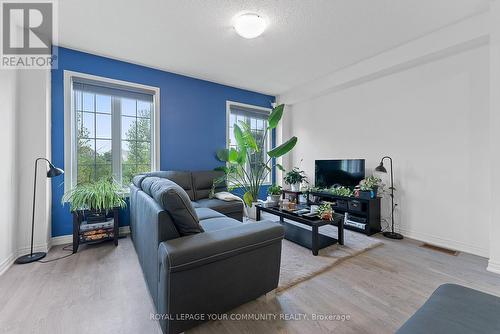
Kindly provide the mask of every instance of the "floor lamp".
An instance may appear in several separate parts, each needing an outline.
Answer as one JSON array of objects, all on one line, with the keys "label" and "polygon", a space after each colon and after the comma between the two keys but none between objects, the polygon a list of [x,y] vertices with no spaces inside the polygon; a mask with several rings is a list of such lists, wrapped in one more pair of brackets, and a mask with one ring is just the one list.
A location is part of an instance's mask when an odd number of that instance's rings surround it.
[{"label": "floor lamp", "polygon": [[375,171],[383,173],[387,173],[387,171],[383,164],[383,163],[385,159],[389,159],[390,163],[390,167],[391,171],[390,175],[391,181],[391,188],[390,186],[391,194],[390,193],[391,200],[391,231],[389,232],[383,232],[383,235],[388,238],[395,239],[403,239],[403,235],[399,234],[394,231],[394,212],[395,208],[394,199],[394,192],[393,169],[393,162],[391,157],[387,156],[386,156],[381,159],[379,166],[375,168]]},{"label": "floor lamp", "polygon": [[31,241],[31,247],[30,254],[25,255],[20,257],[16,259],[15,263],[20,264],[24,264],[29,263],[40,260],[46,256],[46,252],[37,252],[33,253],[34,229],[35,212],[35,208],[37,177],[37,165],[39,160],[45,160],[49,165],[49,169],[47,172],[47,178],[52,178],[60,175],[65,172],[61,169],[56,167],[48,160],[44,158],[37,158],[35,161],[34,182],[32,216]]}]

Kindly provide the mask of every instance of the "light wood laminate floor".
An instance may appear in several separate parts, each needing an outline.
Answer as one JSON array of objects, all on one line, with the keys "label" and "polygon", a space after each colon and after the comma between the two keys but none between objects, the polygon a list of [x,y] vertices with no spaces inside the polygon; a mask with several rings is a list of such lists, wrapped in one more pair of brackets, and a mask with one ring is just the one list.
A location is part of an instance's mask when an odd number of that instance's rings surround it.
[{"label": "light wood laminate floor", "polygon": [[[234,316],[250,313],[293,316],[297,318],[307,316],[307,320],[278,319],[269,321],[239,320],[214,321],[200,325],[188,333],[393,333],[428,297],[441,284],[451,282],[461,284],[500,296],[500,276],[486,271],[487,259],[465,254],[453,256],[418,247],[419,243],[410,240],[396,241],[380,238],[386,244],[375,249],[343,262],[330,270],[279,294],[269,301],[259,299],[241,306],[230,313]],[[46,264],[14,265],[0,279],[0,333],[161,333],[158,324],[150,318],[153,308],[132,243],[129,238],[121,239],[117,248],[110,243],[94,246],[82,247],[78,253],[67,258]],[[315,315],[343,314],[350,316],[349,320],[339,321],[311,319]],[[57,247],[48,254],[48,259],[68,253]]]}]

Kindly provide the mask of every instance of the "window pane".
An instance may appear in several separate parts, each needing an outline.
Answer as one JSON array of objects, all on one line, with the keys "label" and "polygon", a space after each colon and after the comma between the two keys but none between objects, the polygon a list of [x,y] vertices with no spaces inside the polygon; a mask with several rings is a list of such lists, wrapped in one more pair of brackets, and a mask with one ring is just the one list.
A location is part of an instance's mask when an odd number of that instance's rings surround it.
[{"label": "window pane", "polygon": [[[229,117],[229,147],[236,147],[236,143],[232,127],[235,122],[239,125],[243,122],[249,125],[253,135],[256,140],[258,145],[263,144],[263,150],[258,153],[251,154],[248,160],[249,160],[246,167],[247,171],[257,168],[261,169],[261,165],[267,161],[267,155],[268,145],[267,141],[263,142],[265,130],[267,126],[267,120],[260,118],[254,117],[253,114],[249,113],[246,115],[238,115],[231,113]],[[269,182],[271,178],[269,174],[266,180]],[[267,134],[270,136],[270,133]]]},{"label": "window pane", "polygon": [[111,115],[103,114],[96,114],[96,137],[99,138],[106,139],[110,139],[112,138],[111,121]]},{"label": "window pane", "polygon": [[137,168],[136,172],[139,173],[146,173],[151,171],[151,167],[148,163],[148,165],[138,165]]},{"label": "window pane", "polygon": [[78,164],[77,173],[77,182],[78,184],[91,182],[94,180],[95,176],[94,171],[95,173],[94,166],[95,165]]},{"label": "window pane", "polygon": [[94,110],[94,99],[95,95],[91,93],[88,93],[84,92],[83,95],[83,110],[93,112]]},{"label": "window pane", "polygon": [[80,91],[75,91],[74,96],[75,99],[74,102],[75,105],[74,106],[77,111],[81,111],[82,109],[82,92]]},{"label": "window pane", "polygon": [[259,130],[263,130],[261,131],[265,130],[265,127],[267,127],[266,121],[261,119],[260,119],[258,120],[257,121],[257,129]]},{"label": "window pane", "polygon": [[82,137],[82,133],[83,123],[83,113],[81,112],[76,112],[77,130],[77,137]]},{"label": "window pane", "polygon": [[253,118],[252,120],[251,118],[251,129],[253,130],[257,129],[257,119]]},{"label": "window pane", "polygon": [[129,164],[123,164],[122,167],[122,183],[125,184],[129,184],[131,181],[134,175],[137,174],[137,167],[134,163],[133,165]]},{"label": "window pane", "polygon": [[82,113],[83,119],[83,127],[80,134],[78,134],[82,137],[89,138],[94,138],[95,136],[95,129],[94,125],[95,119],[95,114],[93,113],[84,112]]},{"label": "window pane", "polygon": [[93,165],[95,160],[95,154],[94,150],[95,144],[95,140],[91,139],[80,139],[79,141],[78,139],[77,154],[77,161],[78,165],[83,164],[88,164]]},{"label": "window pane", "polygon": [[111,113],[111,96],[101,95],[96,95],[96,110],[97,112],[106,113]]},{"label": "window pane", "polygon": [[123,115],[132,116],[136,117],[136,100],[124,98],[122,98],[121,101],[121,114]]},{"label": "window pane", "polygon": [[140,117],[150,118],[151,116],[152,107],[152,103],[148,102],[141,101],[137,101],[137,116]]},{"label": "window pane", "polygon": [[95,171],[96,175],[95,179],[97,180],[102,179],[111,179],[112,177],[112,165],[110,164],[96,164],[96,169]]},{"label": "window pane", "polygon": [[136,119],[137,118],[133,117],[122,116],[122,120],[121,129],[122,133],[121,138],[125,140],[136,140],[137,136],[136,131]]},{"label": "window pane", "polygon": [[136,162],[139,164],[145,164],[150,165],[151,163],[151,146],[150,142],[136,142],[135,145]]},{"label": "window pane", "polygon": [[151,124],[150,119],[146,118],[137,118],[137,139],[135,140],[144,141],[150,141],[151,139]]},{"label": "window pane", "polygon": [[111,164],[112,160],[111,146],[112,148],[111,140],[96,140],[96,163],[99,164]]},{"label": "window pane", "polygon": [[[151,171],[152,153],[152,130],[154,106],[153,102],[140,101],[133,98],[123,98],[120,91],[115,96],[111,90],[109,94],[99,91],[97,93],[79,91],[73,91],[75,119],[77,132],[76,169],[78,182],[90,182],[104,177],[108,178],[120,172],[113,163],[118,157],[121,162],[122,183],[129,183],[134,173]],[[119,142],[122,148],[115,152],[111,149]],[[121,133],[114,133],[115,126],[121,126]],[[112,114],[116,112],[118,119],[113,118]],[[121,122],[116,125],[112,122]]]},{"label": "window pane", "polygon": [[136,164],[135,143],[135,141],[129,142],[131,141],[122,141],[122,163],[127,164]]},{"label": "window pane", "polygon": [[231,145],[235,145],[237,144],[236,141],[234,134],[234,129],[232,126],[229,130],[229,144]]}]

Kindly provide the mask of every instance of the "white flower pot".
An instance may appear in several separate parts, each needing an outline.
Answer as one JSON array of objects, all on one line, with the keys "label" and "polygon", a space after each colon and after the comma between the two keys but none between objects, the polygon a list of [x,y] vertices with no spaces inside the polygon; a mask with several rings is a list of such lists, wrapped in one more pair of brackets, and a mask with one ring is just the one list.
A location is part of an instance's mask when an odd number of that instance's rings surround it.
[{"label": "white flower pot", "polygon": [[268,195],[267,197],[267,201],[269,202],[273,202],[278,203],[281,197],[281,195]]},{"label": "white flower pot", "polygon": [[300,183],[296,183],[291,185],[291,190],[294,191],[298,191],[296,192],[300,191]]},{"label": "white flower pot", "polygon": [[248,218],[254,220],[256,219],[256,204],[258,204],[258,202],[253,202],[252,205],[252,207],[247,207]]}]

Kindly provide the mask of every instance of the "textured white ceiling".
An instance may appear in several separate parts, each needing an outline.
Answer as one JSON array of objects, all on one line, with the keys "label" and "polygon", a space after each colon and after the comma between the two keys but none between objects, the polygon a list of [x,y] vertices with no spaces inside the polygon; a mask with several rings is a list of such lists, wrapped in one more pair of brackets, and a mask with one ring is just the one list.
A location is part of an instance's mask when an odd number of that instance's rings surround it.
[{"label": "textured white ceiling", "polygon": [[[487,10],[489,0],[245,0],[60,0],[59,5],[59,45],[225,84],[276,95],[372,56],[462,19]],[[269,25],[262,36],[251,40],[243,39],[236,34],[230,22],[236,14],[246,11],[255,12],[265,17]]]}]

